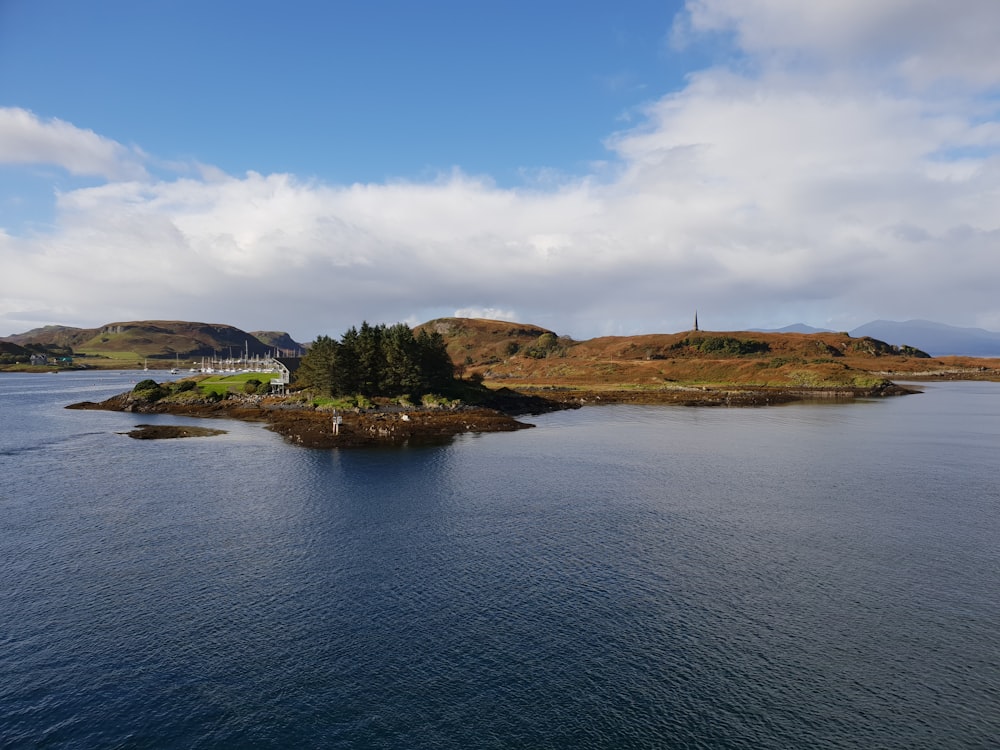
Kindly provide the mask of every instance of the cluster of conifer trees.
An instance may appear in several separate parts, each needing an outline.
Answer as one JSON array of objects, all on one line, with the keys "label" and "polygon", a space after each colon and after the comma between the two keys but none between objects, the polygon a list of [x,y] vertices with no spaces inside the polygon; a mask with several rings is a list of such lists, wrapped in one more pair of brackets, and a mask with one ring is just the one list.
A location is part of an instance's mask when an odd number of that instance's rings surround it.
[{"label": "cluster of conifer trees", "polygon": [[296,375],[300,383],[330,395],[398,396],[403,395],[417,396],[446,390],[454,378],[454,366],[447,352],[444,340],[440,334],[421,331],[415,335],[406,324],[400,323],[389,326],[382,324],[373,326],[364,321],[360,328],[353,327],[343,334],[339,342],[327,336],[319,336],[303,359]]}]

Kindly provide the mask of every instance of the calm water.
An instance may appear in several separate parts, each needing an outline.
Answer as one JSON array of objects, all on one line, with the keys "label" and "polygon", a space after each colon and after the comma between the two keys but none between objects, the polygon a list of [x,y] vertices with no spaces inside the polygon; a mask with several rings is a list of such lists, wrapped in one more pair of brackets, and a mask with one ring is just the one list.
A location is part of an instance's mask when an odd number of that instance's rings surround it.
[{"label": "calm water", "polygon": [[258,425],[224,422],[223,437],[139,442],[118,434],[141,422],[187,423],[183,418],[66,411],[65,403],[108,396],[128,388],[132,375],[0,375],[0,747],[647,748],[995,748],[1000,732],[1000,384],[934,384],[922,395],[854,405],[798,405],[746,410],[672,407],[598,407],[534,418],[536,430],[465,438],[446,446],[360,452],[328,452],[294,448]]}]

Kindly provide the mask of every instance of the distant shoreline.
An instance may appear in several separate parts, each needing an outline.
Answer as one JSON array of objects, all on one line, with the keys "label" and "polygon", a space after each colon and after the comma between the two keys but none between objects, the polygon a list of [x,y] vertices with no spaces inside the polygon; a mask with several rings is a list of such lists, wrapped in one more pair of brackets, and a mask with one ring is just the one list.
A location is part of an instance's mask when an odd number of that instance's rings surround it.
[{"label": "distant shoreline", "polygon": [[808,387],[777,386],[767,387],[731,385],[709,386],[678,386],[666,388],[646,389],[610,388],[606,389],[580,388],[569,389],[539,388],[520,388],[520,393],[540,395],[557,402],[578,405],[627,404],[646,405],[675,404],[689,406],[762,406],[814,400],[850,402],[854,400],[916,394],[920,391],[893,383],[871,387]]}]

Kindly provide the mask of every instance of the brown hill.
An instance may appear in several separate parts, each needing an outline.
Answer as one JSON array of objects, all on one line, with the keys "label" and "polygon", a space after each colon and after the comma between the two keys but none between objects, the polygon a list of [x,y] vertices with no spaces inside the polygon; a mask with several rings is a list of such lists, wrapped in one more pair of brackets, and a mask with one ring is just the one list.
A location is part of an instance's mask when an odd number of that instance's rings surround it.
[{"label": "brown hill", "polygon": [[69,347],[74,348],[80,343],[92,337],[97,329],[87,329],[55,325],[51,325],[2,338],[2,340],[23,346],[31,345]]},{"label": "brown hill", "polygon": [[292,339],[288,333],[279,331],[251,331],[249,334],[270,348],[279,350],[280,356],[296,356],[306,348],[304,345]]},{"label": "brown hill", "polygon": [[977,360],[932,359],[913,347],[896,346],[868,337],[855,338],[843,333],[710,332],[706,331],[598,338],[577,342],[536,326],[501,322],[449,318],[422,324],[443,334],[453,360],[466,374],[479,373],[491,384],[518,387],[625,388],[656,389],[693,386],[734,385],[753,387],[836,388],[869,388],[889,378],[961,370],[971,371],[983,364]]},{"label": "brown hill", "polygon": [[558,339],[555,333],[539,326],[487,319],[441,318],[426,322],[416,327],[415,332],[425,330],[441,334],[446,341],[449,355],[457,366],[497,364],[534,347],[542,337]]},{"label": "brown hill", "polygon": [[81,343],[77,348],[86,352],[133,352],[153,358],[190,357],[219,355],[225,357],[239,356],[246,350],[251,355],[266,355],[270,349],[247,332],[229,325],[178,321],[136,321],[106,324],[89,340]]}]

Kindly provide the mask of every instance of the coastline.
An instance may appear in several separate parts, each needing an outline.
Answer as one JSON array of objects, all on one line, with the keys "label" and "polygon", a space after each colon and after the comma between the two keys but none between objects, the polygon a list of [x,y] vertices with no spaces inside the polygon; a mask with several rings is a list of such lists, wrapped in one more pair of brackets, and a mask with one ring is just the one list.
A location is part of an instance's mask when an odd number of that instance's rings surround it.
[{"label": "coastline", "polygon": [[913,394],[918,391],[890,383],[872,388],[798,388],[690,387],[652,390],[527,388],[517,391],[506,388],[495,391],[492,406],[412,407],[387,407],[339,412],[340,424],[334,427],[334,412],[291,403],[280,397],[232,397],[221,401],[149,402],[137,399],[129,391],[100,402],[82,402],[69,405],[66,409],[118,411],[140,414],[168,414],[205,418],[223,418],[260,422],[292,444],[317,449],[369,447],[441,442],[463,433],[509,432],[534,427],[514,417],[589,406],[617,404],[746,407],[759,407],[808,400],[833,400],[847,403],[855,400]]},{"label": "coastline", "polygon": [[[335,428],[332,411],[289,405],[280,398],[269,397],[260,399],[235,397],[214,403],[202,402],[159,402],[147,403],[134,399],[130,393],[123,393],[101,402],[84,402],[68,405],[66,409],[118,411],[139,414],[167,414],[204,418],[221,418],[266,423],[266,427],[282,436],[291,444],[320,449],[401,445],[413,442],[441,442],[463,433],[507,432],[534,427],[498,410],[476,407],[384,409],[341,411],[341,424]],[[555,409],[575,407],[552,405]]]},{"label": "coastline", "polygon": [[707,407],[714,406],[743,407],[766,406],[813,400],[850,402],[865,399],[917,394],[919,390],[888,382],[874,387],[837,387],[743,386],[736,385],[714,386],[689,386],[654,389],[609,388],[605,389],[587,388],[560,389],[551,387],[521,388],[522,393],[543,394],[545,398],[575,406],[613,404],[655,405],[666,404]]}]

